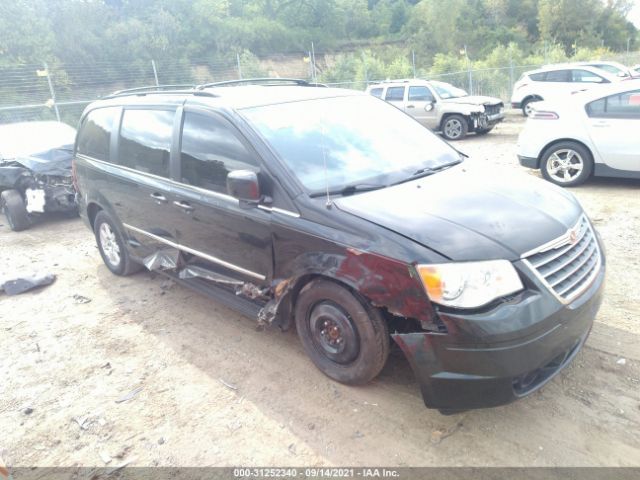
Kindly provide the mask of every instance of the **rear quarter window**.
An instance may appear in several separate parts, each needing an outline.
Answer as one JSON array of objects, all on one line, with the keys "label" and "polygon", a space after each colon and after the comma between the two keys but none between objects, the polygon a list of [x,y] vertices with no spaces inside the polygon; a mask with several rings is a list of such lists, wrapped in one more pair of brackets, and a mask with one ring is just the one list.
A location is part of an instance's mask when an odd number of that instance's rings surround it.
[{"label": "rear quarter window", "polygon": [[538,73],[530,74],[529,77],[532,81],[544,81],[545,79],[545,72],[540,72]]},{"label": "rear quarter window", "polygon": [[375,97],[380,98],[382,97],[383,89],[384,88],[374,88],[370,90],[370,94]]},{"label": "rear quarter window", "polygon": [[116,122],[117,116],[120,112],[120,107],[108,107],[96,109],[87,114],[78,134],[77,149],[77,153],[91,157],[99,160],[108,161],[110,156],[110,143],[112,131]]}]

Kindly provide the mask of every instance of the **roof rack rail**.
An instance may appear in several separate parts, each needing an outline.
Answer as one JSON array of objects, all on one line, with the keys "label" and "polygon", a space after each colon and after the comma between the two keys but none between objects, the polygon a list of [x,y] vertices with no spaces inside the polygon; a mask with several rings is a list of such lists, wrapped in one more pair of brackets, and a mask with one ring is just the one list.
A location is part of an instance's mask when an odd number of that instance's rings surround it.
[{"label": "roof rack rail", "polygon": [[196,85],[190,84],[169,84],[165,85],[153,85],[120,90],[116,91],[109,95],[110,96],[128,95],[140,93],[140,94],[166,91],[184,89],[194,89]]},{"label": "roof rack rail", "polygon": [[205,88],[216,87],[221,87],[239,85],[249,85],[254,84],[258,85],[273,86],[281,84],[293,84],[298,86],[313,87],[326,87],[326,85],[320,83],[312,82],[303,79],[289,78],[260,78],[242,79],[216,82],[208,83],[196,86],[197,91]]},{"label": "roof rack rail", "polygon": [[121,90],[115,92],[102,98],[107,99],[123,96],[136,95],[143,96],[155,94],[189,94],[197,96],[206,96],[215,97],[219,96],[207,91],[196,90],[194,85],[190,84],[186,84],[182,85],[179,84],[175,85],[165,85],[141,87]]}]

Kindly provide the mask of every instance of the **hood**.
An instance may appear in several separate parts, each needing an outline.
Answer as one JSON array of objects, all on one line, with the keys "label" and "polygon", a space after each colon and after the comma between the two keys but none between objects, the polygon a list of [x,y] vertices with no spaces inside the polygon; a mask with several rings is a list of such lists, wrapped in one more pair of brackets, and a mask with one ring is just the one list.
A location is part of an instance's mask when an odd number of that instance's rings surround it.
[{"label": "hood", "polygon": [[491,177],[472,172],[462,164],[448,170],[420,179],[387,188],[340,198],[334,202],[341,210],[393,231],[449,258],[456,261],[499,259],[516,260],[523,254],[560,236],[576,223],[583,210],[572,194],[547,182],[521,174],[508,178],[502,174]]},{"label": "hood", "polygon": [[463,104],[476,105],[497,105],[503,102],[499,98],[483,96],[466,96],[464,97],[459,97],[455,98],[443,99],[442,102],[447,103]]},{"label": "hood", "polygon": [[35,174],[67,177],[71,176],[71,167],[73,156],[73,145],[48,150],[34,155],[18,157],[6,162],[5,165],[18,166],[22,166],[30,170]]}]

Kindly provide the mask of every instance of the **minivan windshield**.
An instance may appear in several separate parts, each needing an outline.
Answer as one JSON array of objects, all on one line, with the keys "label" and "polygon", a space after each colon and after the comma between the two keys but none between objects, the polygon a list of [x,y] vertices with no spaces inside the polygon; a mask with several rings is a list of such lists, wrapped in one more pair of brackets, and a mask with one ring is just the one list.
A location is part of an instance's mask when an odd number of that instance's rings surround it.
[{"label": "minivan windshield", "polygon": [[461,161],[461,155],[446,143],[403,112],[385,102],[368,95],[357,95],[307,100],[248,108],[240,111],[273,148],[287,166],[312,195],[324,192],[341,192],[379,188],[437,170]]},{"label": "minivan windshield", "polygon": [[436,81],[432,81],[431,84],[435,89],[438,94],[442,99],[457,98],[468,96],[468,93],[464,90],[453,86],[453,85],[443,82]]}]

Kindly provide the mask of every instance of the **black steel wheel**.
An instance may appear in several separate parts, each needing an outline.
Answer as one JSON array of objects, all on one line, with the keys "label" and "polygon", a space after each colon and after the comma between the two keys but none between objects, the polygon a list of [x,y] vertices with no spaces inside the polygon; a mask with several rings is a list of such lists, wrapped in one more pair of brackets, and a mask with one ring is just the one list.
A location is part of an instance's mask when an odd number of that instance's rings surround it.
[{"label": "black steel wheel", "polygon": [[384,366],[389,352],[389,335],[385,319],[379,311],[360,299],[346,288],[332,281],[320,279],[311,282],[302,289],[296,301],[295,318],[297,331],[306,352],[317,367],[329,377],[346,384],[363,384],[377,376]]}]

